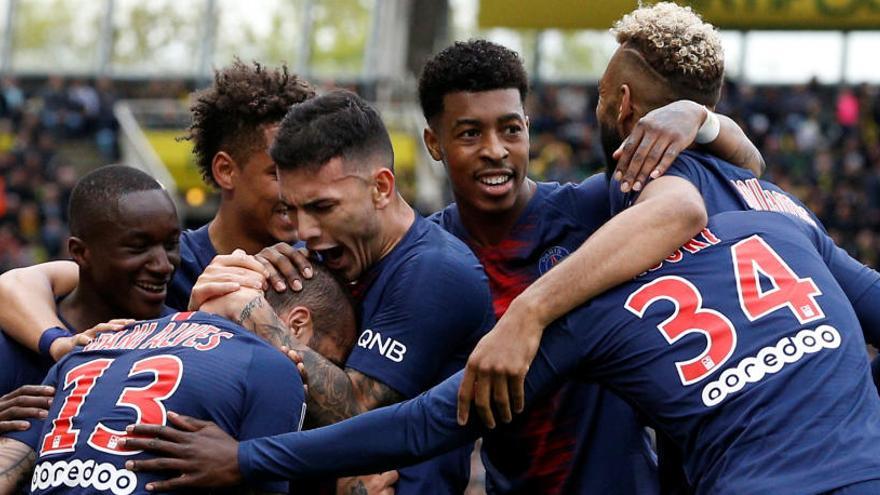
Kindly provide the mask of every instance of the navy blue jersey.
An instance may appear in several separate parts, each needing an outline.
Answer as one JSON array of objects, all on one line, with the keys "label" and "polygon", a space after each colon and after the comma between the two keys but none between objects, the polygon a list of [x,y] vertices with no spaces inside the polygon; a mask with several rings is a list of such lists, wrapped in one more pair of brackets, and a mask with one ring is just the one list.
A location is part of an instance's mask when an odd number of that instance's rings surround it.
[{"label": "navy blue jersey", "polygon": [[[486,277],[477,259],[463,243],[434,224],[417,215],[414,223],[395,248],[364,274],[356,290],[361,313],[360,335],[346,365],[392,388],[407,398],[414,397],[462,368],[475,344],[494,324],[490,294]],[[462,493],[469,477],[469,449],[460,449],[442,458],[422,465],[400,470],[398,493]]]},{"label": "navy blue jersey", "polygon": [[[556,393],[516,417],[504,435],[494,435],[484,440],[482,454],[487,471],[487,492],[492,493],[556,494],[599,493],[611,494],[654,493],[656,482],[655,462],[646,434],[633,409],[612,392],[596,384],[572,381],[560,385]],[[504,239],[493,245],[481,245],[473,240],[462,223],[457,205],[453,204],[433,216],[433,220],[468,244],[483,265],[489,278],[496,317],[501,318],[513,299],[553,266],[576,249],[609,218],[607,184],[603,175],[595,175],[579,184],[538,183],[534,194],[520,217]]]},{"label": "navy blue jersey", "polygon": [[[815,215],[795,197],[770,182],[758,179],[748,170],[740,168],[706,153],[688,151],[681,154],[667,171],[667,175],[680,177],[692,183],[702,195],[709,216],[728,211],[770,211],[784,213],[824,232],[824,227]],[[862,326],[867,341],[876,347],[880,347],[880,313],[872,303],[872,294],[864,289],[871,286],[859,282],[863,279],[877,280],[877,274],[854,259],[842,252],[834,258],[834,265],[829,267],[851,302]],[[616,214],[635,200],[637,195],[621,193],[617,181],[610,182],[611,211]],[[873,286],[873,291],[880,291],[880,281]]]},{"label": "navy blue jersey", "polygon": [[[726,494],[760,493],[789,494],[816,494],[880,478],[880,400],[873,389],[858,322],[846,296],[828,268],[839,254],[825,233],[779,214],[735,212],[713,216],[707,229],[660,266],[578,308],[548,328],[526,380],[527,402],[533,402],[564,377],[597,379],[628,400],[683,451],[686,475],[699,493]],[[314,472],[376,470],[461,443],[481,433],[479,420],[460,428],[454,421],[459,374],[412,401],[375,411],[323,429],[243,442],[239,449],[240,469],[249,480],[276,475],[298,477]],[[334,456],[333,466],[322,465],[329,454]]]},{"label": "navy blue jersey", "polygon": [[24,385],[42,383],[53,363],[51,358],[41,356],[21,345],[3,332],[0,331],[0,367],[0,395],[6,394]]},{"label": "navy blue jersey", "polygon": [[[143,485],[162,476],[130,472],[123,467],[127,459],[146,457],[142,452],[125,450],[117,444],[131,423],[165,424],[168,410],[216,422],[224,431],[241,440],[298,430],[304,410],[303,384],[295,366],[282,354],[257,337],[229,321],[210,313],[179,313],[159,319],[140,322],[123,331],[103,334],[86,347],[65,357],[48,374],[45,383],[58,388],[47,420],[31,426],[38,435],[13,434],[7,436],[28,442],[39,454],[31,484],[32,493],[111,493],[121,495],[146,492]],[[285,492],[288,484],[275,482],[264,485],[265,490]]]},{"label": "navy blue jersey", "polygon": [[170,307],[180,311],[187,311],[191,292],[198,278],[217,254],[215,249],[210,240],[208,229],[209,223],[195,230],[187,230],[181,233],[180,240],[180,265],[173,275],[166,297],[166,304]]},{"label": "navy blue jersey", "polygon": [[[55,362],[49,357],[44,357],[20,344],[0,329],[0,367],[0,395],[6,394],[24,385],[33,385],[42,383],[47,373]],[[77,329],[72,326],[61,314],[57,312],[57,316],[66,329],[72,333],[77,333]],[[63,298],[56,298],[56,307],[61,300]]]},{"label": "navy blue jersey", "polygon": [[[51,358],[42,356],[23,346],[0,330],[0,367],[0,395],[6,394],[22,386],[39,384],[43,382],[49,369],[53,366],[54,362]],[[58,317],[66,329],[75,334],[77,330],[58,313]],[[175,312],[163,305],[161,316],[169,315]],[[57,305],[61,298],[56,301]]]}]

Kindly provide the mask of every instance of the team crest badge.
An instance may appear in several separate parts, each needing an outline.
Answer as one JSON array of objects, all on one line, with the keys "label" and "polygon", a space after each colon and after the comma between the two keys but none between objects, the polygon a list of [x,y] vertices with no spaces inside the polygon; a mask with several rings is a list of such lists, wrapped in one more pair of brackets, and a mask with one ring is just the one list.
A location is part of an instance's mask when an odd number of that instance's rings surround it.
[{"label": "team crest badge", "polygon": [[553,246],[545,251],[541,257],[538,265],[539,275],[542,275],[548,271],[563,259],[570,254],[569,250],[560,246]]}]

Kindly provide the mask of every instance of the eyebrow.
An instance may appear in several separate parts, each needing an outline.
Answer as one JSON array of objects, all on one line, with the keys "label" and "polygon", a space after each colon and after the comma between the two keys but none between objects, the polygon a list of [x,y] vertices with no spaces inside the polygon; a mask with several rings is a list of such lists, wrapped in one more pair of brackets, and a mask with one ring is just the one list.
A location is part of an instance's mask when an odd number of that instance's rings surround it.
[{"label": "eyebrow", "polygon": [[[478,126],[482,125],[482,121],[478,119],[470,118],[463,118],[457,119],[454,123],[453,128],[456,128],[460,126],[469,125]],[[513,112],[501,116],[496,119],[496,123],[503,122],[511,120],[515,120],[524,121],[524,117],[520,114],[515,112]]]}]

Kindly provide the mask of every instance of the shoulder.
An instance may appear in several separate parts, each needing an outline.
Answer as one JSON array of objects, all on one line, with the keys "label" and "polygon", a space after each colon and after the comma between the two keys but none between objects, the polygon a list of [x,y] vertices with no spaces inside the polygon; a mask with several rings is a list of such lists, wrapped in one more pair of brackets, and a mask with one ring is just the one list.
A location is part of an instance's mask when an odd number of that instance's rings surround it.
[{"label": "shoulder", "polygon": [[419,238],[409,245],[399,264],[397,271],[398,275],[433,273],[455,273],[469,280],[478,278],[482,270],[482,266],[472,251],[463,241],[434,223],[425,222],[425,227]]},{"label": "shoulder", "polygon": [[438,226],[443,230],[457,235],[462,229],[457,204],[453,202],[442,209],[425,218],[427,221]]},{"label": "shoulder", "polygon": [[210,240],[208,229],[210,224],[207,224],[195,230],[186,230],[180,234],[180,246],[182,261],[196,262],[200,259],[209,258],[213,258],[216,252]]},{"label": "shoulder", "polygon": [[545,191],[544,203],[548,206],[553,208],[561,213],[572,216],[581,221],[599,219],[604,222],[610,214],[609,182],[604,173],[597,173],[578,183],[572,183],[561,185],[554,183],[539,183],[537,192]]}]

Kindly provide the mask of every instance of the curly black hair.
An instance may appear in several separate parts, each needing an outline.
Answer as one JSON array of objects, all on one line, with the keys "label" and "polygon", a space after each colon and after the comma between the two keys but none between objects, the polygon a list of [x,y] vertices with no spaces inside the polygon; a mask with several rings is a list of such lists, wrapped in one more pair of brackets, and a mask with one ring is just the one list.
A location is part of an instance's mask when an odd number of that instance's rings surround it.
[{"label": "curly black hair", "polygon": [[192,141],[197,163],[204,180],[210,185],[218,186],[212,174],[212,162],[217,152],[226,151],[239,163],[244,163],[249,155],[260,147],[269,144],[264,142],[260,126],[280,122],[291,106],[314,96],[315,92],[311,85],[288,71],[286,66],[272,69],[255,62],[250,66],[236,59],[231,65],[216,71],[213,85],[194,94],[194,102],[190,109],[193,119],[188,134],[180,139]]},{"label": "curly black hair", "polygon": [[518,89],[521,101],[525,100],[529,90],[528,77],[521,58],[516,52],[501,45],[482,39],[474,39],[466,42],[457,42],[443,50],[426,62],[419,79],[419,98],[424,116],[429,122],[443,111],[443,99],[447,94],[455,92],[476,92],[500,89]]}]

